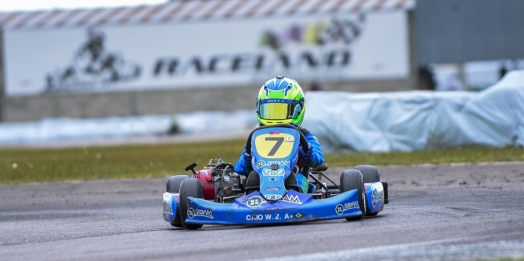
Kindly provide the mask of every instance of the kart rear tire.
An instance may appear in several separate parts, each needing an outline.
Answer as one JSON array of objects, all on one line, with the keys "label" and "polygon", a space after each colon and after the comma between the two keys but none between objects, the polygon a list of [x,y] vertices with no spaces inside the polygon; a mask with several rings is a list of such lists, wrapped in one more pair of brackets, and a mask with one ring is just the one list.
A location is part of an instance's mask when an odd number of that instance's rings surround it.
[{"label": "kart rear tire", "polygon": [[296,176],[292,171],[286,180],[285,179],[284,185],[287,191],[288,190],[293,190],[299,192],[301,192],[307,194],[308,192],[309,191],[304,192],[299,188],[298,183]]},{"label": "kart rear tire", "polygon": [[[180,183],[185,179],[190,177],[186,175],[175,175],[177,176],[173,176],[167,181],[166,186],[166,191],[172,193],[179,193]],[[170,223],[172,226],[177,227],[183,227],[180,216],[180,204],[177,205],[176,214],[174,220],[174,221]]]},{"label": "kart rear tire", "polygon": [[260,180],[259,173],[258,175],[255,171],[251,171],[246,180],[245,190],[245,194],[248,195],[253,192],[255,191],[259,191],[260,189]]},{"label": "kart rear tire", "polygon": [[362,173],[363,177],[363,182],[365,183],[369,183],[380,182],[380,173],[379,173],[377,168],[371,165],[360,165],[355,167],[355,169],[359,170]]},{"label": "kart rear tire", "polygon": [[[379,173],[377,168],[371,165],[359,165],[354,168],[358,170],[362,173],[363,177],[364,183],[373,183],[380,182],[380,173]],[[374,216],[378,214],[378,212],[374,213],[371,213],[371,211],[367,205],[366,208],[366,216]]]},{"label": "kart rear tire", "polygon": [[166,191],[172,193],[179,193],[180,183],[181,185],[182,180],[183,180],[190,177],[186,175],[178,175],[170,177],[166,184]]},{"label": "kart rear tire", "polygon": [[356,169],[351,169],[349,170],[345,170],[342,174],[340,178],[340,188],[342,193],[348,191],[352,190],[357,189],[359,207],[362,213],[361,215],[353,216],[345,219],[349,221],[360,220],[365,216],[366,212],[365,192],[364,188],[363,177],[362,173]]},{"label": "kart rear tire", "polygon": [[185,222],[186,218],[187,218],[188,204],[187,198],[190,197],[199,198],[203,198],[204,193],[203,190],[203,186],[200,180],[196,178],[185,178],[180,185],[180,200],[179,204],[180,208],[180,219],[182,226],[188,229],[193,230],[201,228],[204,225],[200,224],[194,224]]}]

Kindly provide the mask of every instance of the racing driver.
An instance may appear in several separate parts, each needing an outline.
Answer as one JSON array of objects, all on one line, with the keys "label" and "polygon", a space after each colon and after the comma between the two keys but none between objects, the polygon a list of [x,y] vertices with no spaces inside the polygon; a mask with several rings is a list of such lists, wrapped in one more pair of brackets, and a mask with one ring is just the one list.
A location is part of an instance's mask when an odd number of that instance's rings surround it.
[{"label": "racing driver", "polygon": [[[297,81],[283,76],[279,76],[269,80],[261,87],[257,99],[257,117],[259,126],[269,126],[277,124],[289,124],[295,127],[303,133],[308,143],[308,148],[306,152],[300,147],[299,152],[305,161],[305,166],[312,168],[320,166],[324,161],[320,145],[316,137],[310,132],[301,126],[304,118],[306,106],[303,91]],[[249,175],[253,170],[251,152],[244,149],[235,165],[235,172],[242,175]],[[303,193],[314,192],[310,190],[307,175],[297,172],[296,174],[297,185]],[[248,187],[250,182],[248,176]],[[310,189],[314,191],[314,186]]]}]

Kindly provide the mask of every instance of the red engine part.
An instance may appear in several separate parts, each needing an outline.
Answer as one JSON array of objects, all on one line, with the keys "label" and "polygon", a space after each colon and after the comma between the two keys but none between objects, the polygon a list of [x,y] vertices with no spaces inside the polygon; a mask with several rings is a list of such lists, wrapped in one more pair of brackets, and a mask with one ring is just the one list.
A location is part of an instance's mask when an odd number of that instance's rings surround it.
[{"label": "red engine part", "polygon": [[193,177],[199,179],[201,182],[203,186],[204,195],[204,199],[209,200],[214,200],[215,198],[215,187],[214,183],[212,179],[212,169],[206,169],[199,171],[193,175]]}]

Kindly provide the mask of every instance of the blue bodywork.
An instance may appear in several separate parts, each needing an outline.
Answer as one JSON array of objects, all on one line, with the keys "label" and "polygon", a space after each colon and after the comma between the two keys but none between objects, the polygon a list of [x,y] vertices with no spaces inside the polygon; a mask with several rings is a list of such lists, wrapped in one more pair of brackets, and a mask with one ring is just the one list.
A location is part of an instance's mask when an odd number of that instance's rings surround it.
[{"label": "blue bodywork", "polygon": [[[218,224],[227,225],[283,223],[325,219],[345,218],[355,216],[362,215],[359,204],[357,190],[351,190],[326,199],[313,199],[311,195],[285,189],[284,182],[298,162],[298,147],[300,143],[300,135],[296,129],[277,127],[256,130],[253,134],[251,142],[253,159],[252,164],[255,171],[260,175],[260,192],[254,192],[235,199],[233,203],[219,203],[198,198],[188,197],[187,218],[184,222],[199,224]],[[367,207],[367,213],[377,213],[383,209],[384,203],[384,195],[382,183],[365,183],[365,200]],[[166,192],[163,196],[164,206],[164,220],[170,223],[174,222],[179,202],[179,194]]]},{"label": "blue bodywork", "polygon": [[[236,199],[234,203],[219,203],[208,201],[203,199],[189,198],[187,222],[191,223],[210,224],[226,224],[230,225],[253,224],[263,224],[293,222],[312,220],[344,218],[362,214],[361,213],[358,202],[357,190],[352,190],[330,198],[313,200],[309,195],[293,191],[290,191],[282,200],[270,202],[266,200],[257,192]],[[384,197],[381,182],[375,183],[366,183],[365,195],[366,195],[367,214],[377,213],[383,209],[384,203]],[[174,221],[179,200],[178,193],[173,194],[166,192],[164,195],[164,220],[170,223]]]},{"label": "blue bodywork", "polygon": [[300,134],[296,129],[276,127],[277,128],[268,128],[256,130],[252,135],[251,144],[252,165],[254,170],[260,177],[260,193],[265,199],[270,201],[282,198],[287,192],[283,182],[288,178],[298,161],[298,147],[300,143]]}]

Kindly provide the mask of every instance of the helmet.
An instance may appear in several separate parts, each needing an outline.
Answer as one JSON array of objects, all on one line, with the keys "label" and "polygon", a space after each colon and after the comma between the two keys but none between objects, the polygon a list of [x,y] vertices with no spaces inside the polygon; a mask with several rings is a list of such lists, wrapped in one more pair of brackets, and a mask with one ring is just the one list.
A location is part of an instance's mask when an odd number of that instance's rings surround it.
[{"label": "helmet", "polygon": [[300,127],[304,118],[305,110],[305,102],[303,90],[295,80],[281,76],[277,76],[277,77],[267,81],[260,89],[257,99],[257,109],[258,121],[260,125],[267,126],[278,124],[290,124],[296,127]]}]

